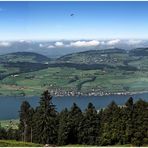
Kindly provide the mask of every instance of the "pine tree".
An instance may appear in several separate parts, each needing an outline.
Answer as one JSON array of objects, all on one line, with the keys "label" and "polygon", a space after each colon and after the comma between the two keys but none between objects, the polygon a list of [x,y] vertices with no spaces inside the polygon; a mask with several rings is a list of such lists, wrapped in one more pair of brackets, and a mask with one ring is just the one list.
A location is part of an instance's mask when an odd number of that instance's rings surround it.
[{"label": "pine tree", "polygon": [[40,99],[40,104],[38,108],[37,106],[33,119],[33,141],[40,143],[47,144],[56,144],[57,142],[57,134],[58,126],[57,113],[55,109],[55,105],[52,104],[52,97],[48,91],[45,91],[42,95]]},{"label": "pine tree", "polygon": [[133,120],[133,137],[131,139],[131,143],[136,146],[142,146],[143,144],[147,144],[148,142],[148,125],[147,127],[148,123],[148,103],[142,100],[137,101],[134,105]]},{"label": "pine tree", "polygon": [[69,129],[68,124],[69,121],[68,116],[69,113],[66,107],[60,114],[59,117],[59,122],[58,137],[58,145],[67,145],[69,143],[68,138]]},{"label": "pine tree", "polygon": [[73,106],[72,106],[68,116],[68,120],[69,120],[67,123],[67,125],[69,129],[68,136],[68,140],[70,144],[76,144],[80,143],[79,139],[79,135],[81,122],[83,118],[83,115],[81,109],[74,103],[73,102]]},{"label": "pine tree", "polygon": [[20,110],[20,121],[19,128],[22,139],[22,141],[31,141],[30,137],[31,135],[31,130],[32,114],[32,109],[30,105],[27,101],[26,101],[22,102],[22,104]]},{"label": "pine tree", "polygon": [[126,106],[124,110],[126,118],[125,120],[126,124],[125,135],[126,139],[126,143],[131,143],[131,140],[133,136],[134,129],[133,124],[134,126],[134,121],[133,117],[134,107],[133,99],[134,98],[130,97],[125,104]]},{"label": "pine tree", "polygon": [[80,133],[79,138],[81,143],[82,142],[83,144],[92,145],[96,145],[97,139],[99,132],[99,120],[96,109],[95,108],[92,103],[89,103],[87,108],[84,113],[84,117],[83,120],[82,118],[83,122],[81,122],[80,129]]},{"label": "pine tree", "polygon": [[98,142],[102,145],[113,145],[118,143],[119,142],[120,134],[120,129],[119,131],[120,123],[120,109],[116,104],[114,101],[112,102],[108,105],[108,106],[103,112],[101,124],[101,135],[100,142]]}]

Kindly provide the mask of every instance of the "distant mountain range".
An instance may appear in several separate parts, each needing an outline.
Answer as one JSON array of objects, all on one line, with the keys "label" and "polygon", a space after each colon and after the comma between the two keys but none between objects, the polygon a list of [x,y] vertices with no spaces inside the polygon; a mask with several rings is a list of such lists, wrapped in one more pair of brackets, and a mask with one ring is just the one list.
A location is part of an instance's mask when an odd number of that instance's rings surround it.
[{"label": "distant mountain range", "polygon": [[[59,57],[61,58],[54,59],[54,60],[44,55],[38,54],[39,53],[27,52],[18,52],[1,55],[0,56],[0,63],[5,67],[16,67],[18,68],[20,66],[22,70],[25,69],[25,64],[26,64],[26,68],[30,71],[28,66],[30,66],[25,63],[27,63],[34,67],[33,64],[36,66],[35,70],[42,68],[51,67],[72,67],[76,68],[81,69],[81,66],[84,69],[95,69],[103,67],[117,68],[121,69],[123,68],[128,69],[132,68],[139,69],[147,69],[148,67],[147,61],[148,52],[148,48],[137,48],[129,51],[122,49],[116,48],[112,48],[114,49],[96,50],[91,50],[69,54]],[[37,64],[39,65],[37,67],[36,63]]]},{"label": "distant mountain range", "polygon": [[91,64],[105,64],[113,66],[132,66],[138,68],[148,68],[147,60],[148,52],[148,48],[138,48],[128,51],[123,49],[115,48],[114,49],[98,50],[92,50],[76,53],[66,55],[61,57],[57,59],[57,62],[62,63],[66,63]]},{"label": "distant mountain range", "polygon": [[43,55],[37,53],[29,52],[13,52],[15,53],[10,53],[2,55],[0,55],[0,62],[23,62],[38,63],[45,63],[50,61],[50,58],[47,57]]},{"label": "distant mountain range", "polygon": [[62,56],[53,60],[49,58],[50,57],[38,53],[32,52],[16,52],[0,55],[0,62],[21,62],[40,63],[46,64],[49,63],[66,63],[91,64],[108,64],[106,63],[113,64],[120,64],[127,65],[127,63],[133,61],[142,60],[141,57],[145,58],[146,57],[148,56],[148,48],[138,48],[128,51],[124,49],[114,48],[110,48],[112,49],[95,50],[91,50],[80,52],[73,53]]},{"label": "distant mountain range", "polygon": [[0,55],[8,53],[17,52],[33,52],[41,54],[51,58],[58,58],[67,54],[75,53],[80,52],[91,50],[95,50],[110,49],[114,48],[130,50],[137,48],[143,48],[148,47],[148,40],[124,40],[116,39],[113,39],[109,40],[75,40],[67,41],[69,40],[51,41],[26,41],[22,40],[18,41],[0,41]]}]

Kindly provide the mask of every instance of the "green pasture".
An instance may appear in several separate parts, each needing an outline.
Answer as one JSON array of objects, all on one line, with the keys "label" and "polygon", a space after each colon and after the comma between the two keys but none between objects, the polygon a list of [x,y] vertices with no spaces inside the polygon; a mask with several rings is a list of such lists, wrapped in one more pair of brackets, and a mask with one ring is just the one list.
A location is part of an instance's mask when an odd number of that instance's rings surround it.
[{"label": "green pasture", "polygon": [[[95,76],[97,78],[92,82],[87,82],[82,84],[81,91],[84,92],[91,91],[91,89],[104,90],[111,93],[116,92],[122,92],[127,91],[131,92],[146,91],[148,90],[148,72],[146,71],[131,71],[117,70],[119,69],[112,70],[106,69],[105,71],[101,70],[78,70],[74,68],[61,68],[57,67],[55,68],[50,68],[33,72],[26,73],[20,74],[19,75],[15,77],[9,76],[0,81],[0,94],[3,95],[39,95],[41,94],[43,90],[47,89],[52,90],[56,89],[67,90],[77,90],[78,85],[84,81],[85,81]],[[75,78],[76,75],[79,78],[76,80],[71,82],[71,80]]]},{"label": "green pasture", "polygon": [[1,127],[2,127],[6,129],[10,128],[15,129],[19,128],[18,127],[19,121],[18,119],[13,119],[9,120],[0,120],[0,123]]},{"label": "green pasture", "polygon": [[0,140],[0,147],[43,147],[43,145],[41,144],[37,144],[29,142],[24,142],[12,140]]}]

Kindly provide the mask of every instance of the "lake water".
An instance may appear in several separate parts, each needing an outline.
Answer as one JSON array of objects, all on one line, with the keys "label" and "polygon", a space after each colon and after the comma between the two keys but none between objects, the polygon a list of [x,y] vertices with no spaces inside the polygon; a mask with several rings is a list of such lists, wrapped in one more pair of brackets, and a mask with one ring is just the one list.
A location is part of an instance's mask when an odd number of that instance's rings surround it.
[{"label": "lake water", "polygon": [[[105,107],[114,100],[118,105],[123,105],[128,99],[131,95],[134,99],[134,101],[136,101],[140,98],[141,98],[146,101],[148,101],[148,93],[141,93],[143,94],[127,95],[120,95],[100,96],[95,97],[91,96],[92,97],[87,96],[71,97],[54,97],[53,100],[53,104],[57,105],[56,106],[57,111],[60,111],[65,108],[65,107],[70,108],[74,102],[83,110],[87,107],[88,103],[91,102],[95,105],[96,109],[104,108]],[[37,106],[39,101],[39,97],[16,97],[0,96],[0,120],[13,119],[15,119],[19,117],[19,111],[21,103],[26,100],[31,104],[31,106],[35,107]]]}]

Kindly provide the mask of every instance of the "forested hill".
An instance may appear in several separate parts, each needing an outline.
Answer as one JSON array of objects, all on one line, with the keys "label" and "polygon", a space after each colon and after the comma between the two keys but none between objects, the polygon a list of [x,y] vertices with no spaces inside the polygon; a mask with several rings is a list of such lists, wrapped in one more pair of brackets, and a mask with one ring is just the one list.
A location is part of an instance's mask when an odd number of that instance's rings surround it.
[{"label": "forested hill", "polygon": [[63,56],[57,59],[57,63],[69,63],[86,64],[103,64],[116,67],[121,66],[128,67],[125,69],[129,69],[129,66],[146,70],[147,68],[148,70],[148,57],[147,59],[148,53],[148,48],[141,48],[133,49],[129,51],[123,49],[113,48],[114,49],[98,50],[92,50],[70,54]]},{"label": "forested hill", "polygon": [[66,55],[61,57],[57,59],[57,62],[61,62],[65,63],[63,62],[72,63],[83,63],[87,64],[86,63],[90,64],[99,63],[97,64],[102,63],[107,63],[112,60],[113,63],[113,60],[117,60],[115,59],[117,56],[121,59],[118,60],[124,60],[128,55],[126,51],[127,50],[115,48],[114,49],[98,50],[90,50],[82,52],[75,53]]},{"label": "forested hill", "polygon": [[48,68],[48,66],[47,66],[50,61],[51,60],[47,57],[43,55],[37,54],[39,53],[27,52],[14,52],[16,53],[12,53],[1,55],[0,56],[0,80],[2,80],[7,77],[10,76],[16,75],[17,74],[30,72]]},{"label": "forested hill", "polygon": [[38,63],[42,63],[49,62],[50,60],[49,58],[43,55],[37,53],[29,52],[14,52],[16,53],[11,53],[3,55],[0,55],[0,62],[14,62],[14,63],[19,62],[23,62]]},{"label": "forested hill", "polygon": [[148,48],[136,48],[138,49],[134,49],[129,52],[131,54],[129,55],[138,56],[148,56]]}]

